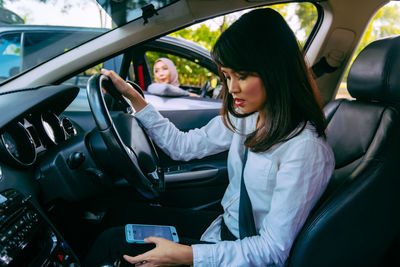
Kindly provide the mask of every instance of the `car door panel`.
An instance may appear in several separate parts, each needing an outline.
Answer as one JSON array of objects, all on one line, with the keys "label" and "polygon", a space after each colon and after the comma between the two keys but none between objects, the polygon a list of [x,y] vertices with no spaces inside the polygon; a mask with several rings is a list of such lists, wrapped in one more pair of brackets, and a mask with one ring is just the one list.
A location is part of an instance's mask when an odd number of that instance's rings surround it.
[{"label": "car door panel", "polygon": [[[227,151],[207,157],[186,162],[172,160],[163,152],[159,150],[159,156],[165,171],[165,175],[167,183],[167,190],[163,199],[163,204],[170,206],[188,207],[195,208],[215,206],[222,197],[228,183],[228,178],[226,162],[227,160]],[[161,111],[162,115],[175,124],[177,128],[183,131],[201,127],[208,123],[213,118],[219,115],[219,109],[211,109],[207,110],[168,111]]]},{"label": "car door panel", "polygon": [[[157,147],[156,148],[160,159],[160,163],[165,172],[166,184],[166,191],[163,196],[162,201],[163,205],[178,207],[187,207],[194,208],[212,206],[221,199],[224,191],[228,183],[228,179],[226,163],[227,157],[227,152],[223,152],[218,154],[207,157],[186,162],[173,160],[166,154]],[[219,109],[204,109],[202,110],[176,110],[160,111],[161,114],[175,124],[178,129],[185,131],[196,128],[200,128],[206,124],[213,118],[219,114]],[[63,114],[68,117],[84,131],[87,132],[94,128],[95,124],[92,116],[90,112],[76,111],[70,111]]]},{"label": "car door panel", "polygon": [[228,177],[226,164],[227,152],[223,152],[218,154],[200,159],[187,162],[177,162],[165,169],[166,189],[162,202],[165,205],[177,207],[187,207],[194,208],[212,206],[215,202],[219,202],[222,197],[228,183]]}]

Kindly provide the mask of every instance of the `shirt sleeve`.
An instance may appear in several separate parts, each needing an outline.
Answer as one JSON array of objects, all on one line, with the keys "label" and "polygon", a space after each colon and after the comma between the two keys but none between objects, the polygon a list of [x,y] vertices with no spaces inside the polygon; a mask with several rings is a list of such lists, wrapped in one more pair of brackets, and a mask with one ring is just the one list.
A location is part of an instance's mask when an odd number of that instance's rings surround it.
[{"label": "shirt sleeve", "polygon": [[165,118],[149,103],[147,106],[135,114],[135,117],[141,122],[149,136],[157,145],[161,149],[173,159],[178,160],[188,161],[192,159],[199,158],[225,151],[229,148],[232,140],[233,132],[226,127],[222,121],[222,117],[218,116],[214,118],[206,125],[199,129],[190,130],[189,132],[183,132],[176,128],[175,125]]},{"label": "shirt sleeve", "polygon": [[194,266],[283,266],[289,254],[293,242],[297,234],[304,223],[310,211],[325,189],[334,168],[334,163],[332,151],[326,145],[312,140],[307,140],[292,146],[288,146],[279,165],[275,187],[273,192],[270,211],[263,221],[260,230],[259,235],[234,241],[223,241],[216,244],[205,244],[193,245]]},{"label": "shirt sleeve", "polygon": [[162,96],[187,96],[189,95],[188,91],[183,90],[183,89],[173,85],[164,83],[153,83],[149,85],[147,91],[152,94]]}]

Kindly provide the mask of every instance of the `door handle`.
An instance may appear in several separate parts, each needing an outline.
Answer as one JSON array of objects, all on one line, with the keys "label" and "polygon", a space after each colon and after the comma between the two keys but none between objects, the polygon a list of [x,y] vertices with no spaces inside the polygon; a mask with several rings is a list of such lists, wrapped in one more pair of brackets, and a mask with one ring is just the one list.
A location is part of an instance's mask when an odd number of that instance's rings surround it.
[{"label": "door handle", "polygon": [[182,182],[187,181],[200,180],[210,178],[214,176],[218,173],[218,169],[209,169],[205,170],[201,170],[193,171],[182,172],[170,174],[164,174],[165,182]]}]

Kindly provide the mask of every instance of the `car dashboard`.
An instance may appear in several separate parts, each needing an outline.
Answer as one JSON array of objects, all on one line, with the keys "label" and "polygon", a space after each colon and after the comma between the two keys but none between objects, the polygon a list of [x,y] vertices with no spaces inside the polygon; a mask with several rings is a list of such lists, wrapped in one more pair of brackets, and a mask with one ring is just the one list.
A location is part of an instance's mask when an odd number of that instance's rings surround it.
[{"label": "car dashboard", "polygon": [[60,118],[57,114],[49,110],[48,110],[34,114],[29,114],[25,117],[19,120],[12,122],[5,127],[0,136],[0,155],[8,163],[17,167],[27,167],[32,165],[36,162],[37,156],[45,152],[47,148],[61,143],[73,137],[78,132],[68,117],[64,117]]},{"label": "car dashboard", "polygon": [[[45,171],[51,169],[57,169],[59,165],[52,164],[52,158],[74,142],[75,137],[79,136],[79,128],[68,118],[60,115],[78,94],[78,88],[69,86],[42,86],[44,87],[22,89],[0,94],[0,153],[0,266],[79,266],[79,260],[47,217],[46,212],[41,204],[52,199],[43,194],[43,185],[50,176]],[[82,143],[82,138],[78,138]]]},{"label": "car dashboard", "polygon": [[[69,111],[71,104],[82,96],[79,88],[72,85],[49,85],[33,88],[27,88],[0,93],[0,179],[0,266],[79,266],[79,258],[85,257],[86,243],[91,241],[91,233],[84,237],[70,231],[71,227],[68,222],[81,219],[85,225],[75,224],[83,229],[93,226],[93,234],[97,231],[96,221],[83,210],[83,206],[88,205],[105,195],[103,203],[108,208],[107,196],[118,193],[117,200],[124,199],[124,192],[131,199],[142,199],[126,180],[115,170],[115,166],[119,166],[118,158],[113,156],[107,148],[89,110]],[[200,162],[185,163],[172,161],[167,155],[161,156],[166,170],[166,177],[170,185],[171,195],[174,190],[186,191],[187,187],[182,187],[182,176],[188,176],[192,182],[198,179],[215,179],[218,185],[216,193],[211,195],[212,203],[218,198],[226,185],[226,154],[207,159],[205,163]],[[219,112],[213,105],[211,109],[189,110],[191,115],[174,122],[180,125],[181,130],[199,127],[207,122]],[[114,119],[121,115],[121,111],[111,111],[110,116]],[[173,118],[177,111],[166,110],[164,114]],[[77,203],[84,212],[80,213],[72,208]],[[182,98],[179,100],[191,103],[197,100]],[[204,202],[194,202],[193,206],[201,206]],[[192,125],[192,117],[196,117],[196,125]],[[165,99],[176,103],[177,99]],[[209,103],[220,106],[220,102]],[[66,202],[69,210],[64,209]],[[74,248],[76,257],[70,246]],[[69,211],[73,216],[68,217]],[[100,205],[102,213],[104,207]]]},{"label": "car dashboard", "polygon": [[62,237],[42,213],[39,208],[34,206],[30,196],[26,197],[13,188],[0,192],[0,240],[1,244],[0,251],[0,266],[79,266],[79,260]]}]

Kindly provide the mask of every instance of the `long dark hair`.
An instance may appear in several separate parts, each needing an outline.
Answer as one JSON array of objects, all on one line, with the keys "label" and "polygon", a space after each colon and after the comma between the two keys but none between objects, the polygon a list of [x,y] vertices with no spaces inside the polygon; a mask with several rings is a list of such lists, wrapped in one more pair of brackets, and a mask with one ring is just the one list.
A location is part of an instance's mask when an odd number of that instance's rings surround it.
[{"label": "long dark hair", "polygon": [[[260,77],[266,90],[266,103],[263,109],[259,111],[260,115],[264,119],[254,132],[248,135],[244,144],[254,152],[264,152],[276,144],[290,139],[299,134],[309,121],[315,128],[319,136],[325,137],[326,121],[322,109],[317,89],[304,59],[304,55],[294,34],[286,22],[279,13],[271,9],[265,9],[257,9],[243,15],[226,30],[221,35],[217,41],[211,53],[214,60],[219,67],[227,67],[237,72],[254,73]],[[223,84],[223,106],[221,111],[225,125],[229,128],[235,130],[234,126],[229,118],[228,112],[237,117],[244,117],[250,114],[242,114],[235,109],[233,98],[229,93],[225,79],[220,73]],[[291,135],[297,129],[299,130]]]}]

